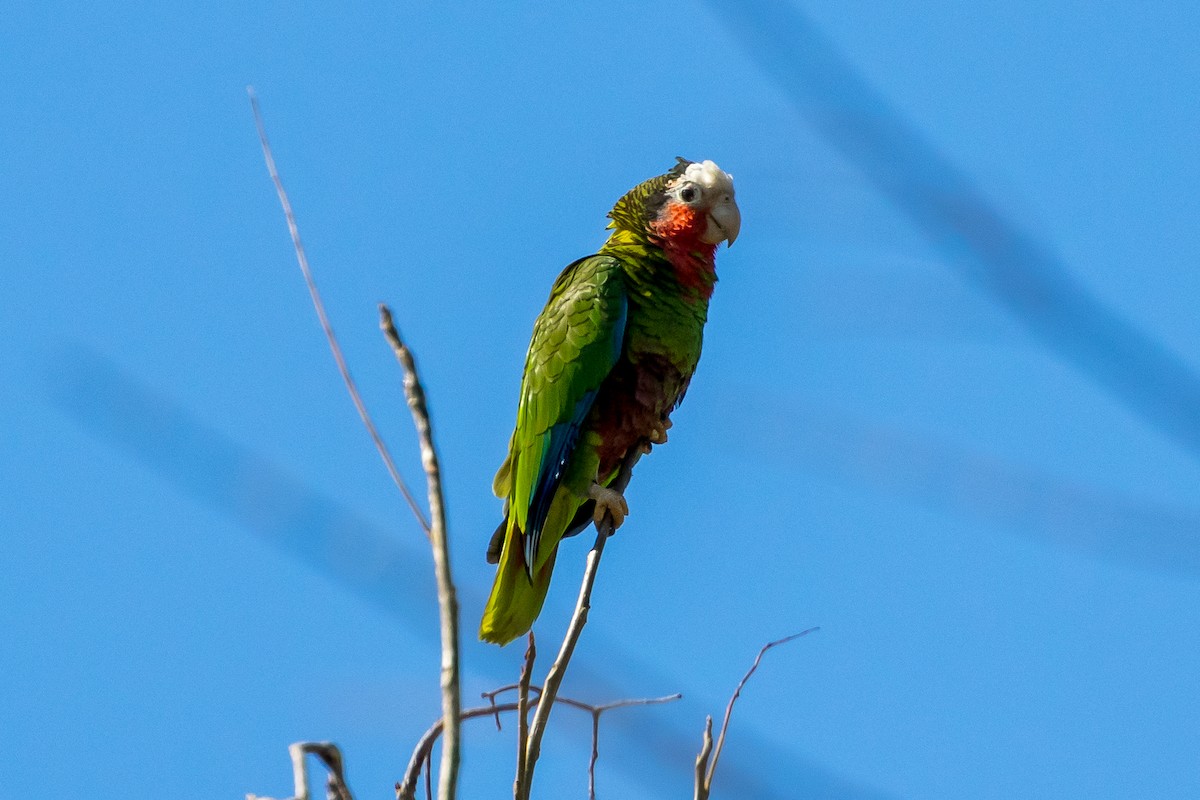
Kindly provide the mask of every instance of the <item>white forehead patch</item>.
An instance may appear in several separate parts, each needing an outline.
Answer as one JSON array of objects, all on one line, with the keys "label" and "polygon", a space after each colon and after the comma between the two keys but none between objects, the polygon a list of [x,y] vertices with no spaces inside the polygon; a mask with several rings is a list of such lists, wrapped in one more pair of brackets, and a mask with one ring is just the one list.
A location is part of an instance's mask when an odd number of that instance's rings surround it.
[{"label": "white forehead patch", "polygon": [[723,171],[711,159],[700,162],[694,162],[686,166],[683,178],[700,186],[707,196],[717,192],[730,195],[731,199],[734,193],[733,176]]}]

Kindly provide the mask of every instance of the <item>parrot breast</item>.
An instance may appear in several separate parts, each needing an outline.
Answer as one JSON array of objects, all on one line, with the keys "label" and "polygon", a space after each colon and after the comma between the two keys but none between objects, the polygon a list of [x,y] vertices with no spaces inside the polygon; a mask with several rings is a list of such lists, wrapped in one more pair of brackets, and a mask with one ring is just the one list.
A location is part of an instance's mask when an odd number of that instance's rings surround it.
[{"label": "parrot breast", "polygon": [[651,355],[640,359],[636,364],[624,358],[617,364],[597,398],[593,413],[592,427],[599,435],[599,476],[609,476],[618,469],[628,453],[663,422],[682,397],[689,379],[676,365],[663,356]]},{"label": "parrot breast", "polygon": [[599,436],[598,454],[600,462],[599,476],[607,476],[617,469],[629,451],[659,429],[682,400],[700,357],[703,327],[707,316],[708,294],[698,290],[706,286],[711,293],[711,280],[706,282],[702,279],[691,297],[681,296],[677,273],[666,280],[667,286],[650,282],[634,285],[631,295],[628,321],[622,355],[601,387],[589,421],[592,428]]}]

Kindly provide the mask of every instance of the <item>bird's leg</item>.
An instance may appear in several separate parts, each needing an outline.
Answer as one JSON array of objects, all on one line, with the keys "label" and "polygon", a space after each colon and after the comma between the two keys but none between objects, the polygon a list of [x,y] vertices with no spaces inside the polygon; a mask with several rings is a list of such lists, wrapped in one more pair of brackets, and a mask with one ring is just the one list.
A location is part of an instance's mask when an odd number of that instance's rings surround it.
[{"label": "bird's leg", "polygon": [[598,527],[603,521],[606,514],[611,516],[614,531],[622,525],[625,516],[629,514],[629,510],[626,500],[620,492],[593,482],[588,491],[589,498],[595,501],[594,520]]}]

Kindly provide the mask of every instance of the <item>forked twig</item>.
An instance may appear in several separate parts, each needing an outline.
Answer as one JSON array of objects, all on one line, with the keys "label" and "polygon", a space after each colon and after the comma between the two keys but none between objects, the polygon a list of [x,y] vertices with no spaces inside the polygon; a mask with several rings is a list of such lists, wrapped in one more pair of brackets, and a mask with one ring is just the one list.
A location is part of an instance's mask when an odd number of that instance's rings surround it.
[{"label": "forked twig", "polygon": [[442,713],[446,722],[439,775],[439,800],[453,800],[456,792],[461,736],[460,715],[461,711],[459,665],[458,603],[451,572],[440,470],[426,398],[412,353],[402,340],[386,305],[379,304],[380,326],[404,372],[404,391],[418,433],[423,466],[427,477],[429,507],[432,521],[430,532],[437,581],[441,631],[441,669]]},{"label": "forked twig", "polygon": [[[621,708],[662,704],[682,699],[681,693],[662,697],[641,699],[626,699],[599,705],[594,705],[566,697],[557,697],[554,702],[587,712],[593,717],[593,732],[592,753],[589,764],[589,797],[594,799],[594,769],[598,756],[598,718],[605,712]],[[426,732],[418,742],[411,757],[403,779],[395,785],[397,800],[415,800],[415,791],[422,769],[443,729],[442,719],[438,719]],[[495,716],[512,711],[523,713],[520,701],[505,703],[496,703],[496,696],[514,690],[520,692],[522,688],[520,683],[507,685],[491,691],[482,693],[482,697],[488,701],[490,705],[463,710],[460,719],[466,720],[487,716]],[[527,707],[540,706],[541,699],[539,686],[529,686],[528,691],[536,695],[527,699]]]},{"label": "forked twig", "polygon": [[[443,732],[443,720],[439,718],[418,741],[404,775],[395,787],[397,800],[415,800],[417,787],[423,767],[437,740]],[[461,721],[517,710],[517,703],[513,702],[463,710],[459,716]]]},{"label": "forked twig", "polygon": [[[761,648],[752,665],[738,684],[726,707],[721,729],[714,748],[712,740],[712,718],[707,716],[702,748],[696,760],[695,791],[695,800],[708,800],[714,774],[726,737],[734,706],[742,690],[757,669],[763,657],[768,650],[819,630],[819,627],[812,627],[795,634],[768,643]],[[710,762],[708,757],[710,750],[712,754]]]},{"label": "forked twig", "polygon": [[275,188],[287,222],[294,250],[314,307],[340,373],[362,422],[366,428],[393,481],[402,493],[416,519],[426,534],[430,536],[430,525],[426,520],[415,498],[397,468],[391,455],[368,412],[350,372],[339,343],[335,335],[311,271],[290,200],[278,172],[268,138],[256,93],[251,85],[247,89],[267,169]]},{"label": "forked twig", "polygon": [[[595,800],[595,768],[598,758],[598,744],[600,716],[604,713],[614,709],[635,706],[657,705],[682,699],[682,694],[676,694],[657,698],[625,700],[617,701],[586,709],[592,714],[592,749],[588,769],[588,794],[589,800]],[[576,705],[575,701],[570,701],[565,698],[559,701],[572,705]]]}]

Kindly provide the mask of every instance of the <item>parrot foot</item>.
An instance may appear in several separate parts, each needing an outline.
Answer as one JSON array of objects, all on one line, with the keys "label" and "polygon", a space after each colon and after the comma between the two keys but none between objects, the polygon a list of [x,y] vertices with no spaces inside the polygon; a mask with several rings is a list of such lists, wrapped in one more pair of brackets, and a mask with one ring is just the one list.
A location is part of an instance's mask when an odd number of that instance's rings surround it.
[{"label": "parrot foot", "polygon": [[642,448],[645,453],[649,453],[651,445],[660,445],[665,444],[668,440],[667,431],[671,428],[673,424],[669,418],[664,417],[650,432],[646,438],[646,442]]},{"label": "parrot foot", "polygon": [[601,525],[606,516],[610,516],[614,530],[622,525],[625,517],[629,512],[628,504],[622,494],[612,489],[593,483],[588,491],[589,498],[595,501],[594,520],[597,526]]}]

